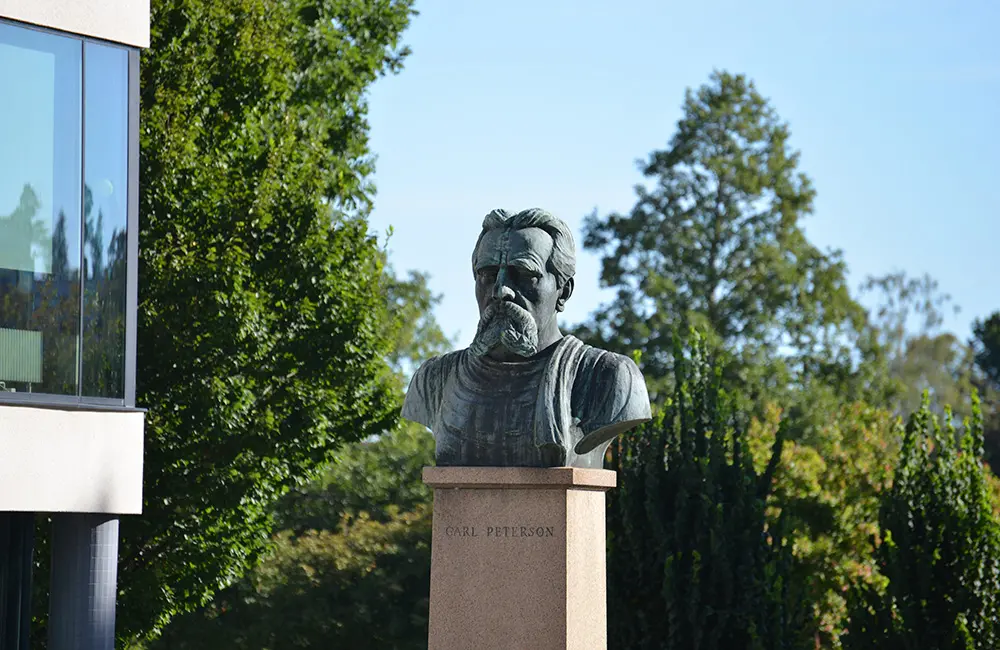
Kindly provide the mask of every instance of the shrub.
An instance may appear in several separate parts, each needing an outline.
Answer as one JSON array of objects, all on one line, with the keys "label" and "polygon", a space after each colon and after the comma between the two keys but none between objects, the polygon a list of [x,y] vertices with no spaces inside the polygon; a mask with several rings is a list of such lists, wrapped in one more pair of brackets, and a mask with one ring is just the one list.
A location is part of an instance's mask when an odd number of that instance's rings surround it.
[{"label": "shrub", "polygon": [[608,510],[609,528],[608,582],[609,600],[609,647],[620,650],[671,649],[771,649],[802,646],[807,608],[790,590],[791,550],[778,530],[769,530],[766,521],[766,503],[782,448],[782,436],[777,437],[768,465],[761,474],[755,470],[745,429],[739,422],[720,386],[720,373],[710,364],[697,340],[686,359],[677,346],[674,393],[651,423],[620,439],[612,450],[612,465],[620,474],[619,489],[611,493]]},{"label": "shrub", "polygon": [[881,572],[889,581],[884,593],[869,585],[858,585],[850,593],[848,631],[842,639],[846,649],[921,650],[953,649],[992,650],[1000,646],[1000,528],[993,512],[991,489],[982,464],[983,426],[978,396],[973,399],[973,416],[965,421],[963,434],[958,438],[949,410],[945,410],[944,427],[931,412],[926,395],[921,409],[912,416],[907,427],[893,485],[881,504],[874,556]]}]

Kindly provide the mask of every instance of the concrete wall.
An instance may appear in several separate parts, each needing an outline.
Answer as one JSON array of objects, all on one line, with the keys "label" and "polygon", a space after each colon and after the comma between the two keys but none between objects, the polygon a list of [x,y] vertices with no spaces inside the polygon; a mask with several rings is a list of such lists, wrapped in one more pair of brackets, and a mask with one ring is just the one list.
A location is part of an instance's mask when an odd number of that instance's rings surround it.
[{"label": "concrete wall", "polygon": [[6,18],[60,30],[144,48],[149,46],[150,0],[0,0],[0,17]]},{"label": "concrete wall", "polygon": [[0,511],[71,512],[122,514],[140,514],[142,507],[142,479],[144,414],[139,412],[83,411],[0,405]]}]

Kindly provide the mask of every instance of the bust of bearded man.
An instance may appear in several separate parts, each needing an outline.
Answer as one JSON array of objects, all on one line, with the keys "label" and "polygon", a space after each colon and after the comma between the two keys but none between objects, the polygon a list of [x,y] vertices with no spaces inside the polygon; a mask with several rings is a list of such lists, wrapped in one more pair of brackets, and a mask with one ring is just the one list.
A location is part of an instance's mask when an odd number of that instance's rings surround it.
[{"label": "bust of bearded man", "polygon": [[486,216],[472,258],[480,321],[471,347],[430,359],[415,372],[405,398],[401,416],[429,427],[436,440],[436,461],[439,466],[587,467],[601,469],[607,445],[618,435],[652,417],[646,386],[637,365],[628,357],[586,345],[575,337],[561,334],[556,318],[574,291],[575,245],[568,224],[542,209],[530,209],[512,214],[504,210],[494,210]]}]

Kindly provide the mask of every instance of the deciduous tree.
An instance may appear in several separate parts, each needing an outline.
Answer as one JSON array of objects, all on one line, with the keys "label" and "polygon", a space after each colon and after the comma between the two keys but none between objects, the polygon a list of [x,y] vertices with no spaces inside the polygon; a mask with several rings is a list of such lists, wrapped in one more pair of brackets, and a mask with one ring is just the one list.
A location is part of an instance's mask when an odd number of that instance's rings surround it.
[{"label": "deciduous tree", "polygon": [[[272,507],[278,533],[273,536],[267,553],[252,573],[216,595],[208,605],[175,619],[151,650],[207,650],[221,646],[251,650],[283,648],[285,643],[358,647],[389,650],[426,647],[430,553],[430,491],[421,478],[422,468],[434,463],[434,440],[422,425],[403,421],[393,431],[340,447],[333,462],[323,467],[313,479],[289,491]],[[430,291],[426,274],[414,273],[388,279],[390,312],[399,327],[391,356],[400,387],[405,384],[406,370],[430,356],[448,351],[451,344],[436,322],[432,310],[441,298]]]},{"label": "deciduous tree", "polygon": [[953,303],[950,295],[940,290],[938,282],[929,275],[914,278],[898,271],[875,277],[869,277],[861,287],[862,294],[876,294],[877,304],[871,309],[869,322],[883,348],[888,372],[898,387],[892,402],[893,411],[906,418],[920,408],[924,391],[930,393],[932,406],[940,415],[945,404],[952,405],[954,415],[960,418],[970,415],[973,372],[970,348],[953,333],[941,330],[947,312],[957,313],[961,310]]},{"label": "deciduous tree", "polygon": [[138,332],[138,403],[147,409],[143,516],[122,519],[118,632],[125,639],[156,635],[175,613],[198,607],[253,566],[270,536],[269,509],[276,498],[329,460],[339,445],[390,429],[397,419],[398,399],[385,358],[393,339],[382,269],[382,255],[364,220],[373,196],[365,92],[379,76],[399,70],[408,50],[398,43],[412,13],[411,0],[154,0],[151,7],[151,45],[141,65],[140,298]]},{"label": "deciduous tree", "polygon": [[580,331],[584,338],[625,353],[641,349],[644,374],[655,384],[669,376],[672,330],[693,326],[704,332],[709,344],[726,349],[733,359],[724,370],[726,385],[757,395],[801,384],[816,375],[853,374],[850,352],[864,325],[865,311],[850,296],[840,253],[822,251],[808,241],[801,222],[812,211],[815,192],[809,178],[799,170],[799,154],[791,148],[789,128],[746,76],[716,71],[707,84],[686,93],[682,116],[666,149],[652,152],[639,166],[647,182],[636,187],[637,202],[628,214],[590,215],[584,225],[584,248],[602,254],[601,283],[618,291],[615,300],[601,307]]},{"label": "deciduous tree", "polygon": [[427,647],[431,517],[429,505],[423,503],[410,512],[401,512],[394,506],[385,511],[385,521],[378,521],[365,514],[344,514],[334,530],[308,530],[299,535],[287,530],[277,534],[262,561],[246,578],[218,595],[203,611],[180,617],[150,649],[163,650],[293,650],[303,648],[363,648],[367,650],[419,650]]},{"label": "deciduous tree", "polygon": [[983,399],[985,456],[996,474],[1000,474],[1000,418],[1000,310],[985,319],[975,321],[973,325],[973,338],[970,344],[973,353],[976,373],[973,380]]},{"label": "deciduous tree", "polygon": [[[777,466],[768,507],[768,520],[772,525],[783,519],[793,554],[791,580],[812,608],[814,638],[822,648],[837,648],[846,613],[844,590],[857,581],[878,585],[883,581],[871,556],[869,541],[877,529],[880,499],[891,483],[892,469],[899,454],[900,432],[898,419],[887,409],[856,402],[842,405],[824,425],[816,428],[807,441],[785,440],[780,462]],[[747,434],[758,472],[764,472],[779,434],[782,414],[774,405],[768,407],[763,418],[754,420]]]}]

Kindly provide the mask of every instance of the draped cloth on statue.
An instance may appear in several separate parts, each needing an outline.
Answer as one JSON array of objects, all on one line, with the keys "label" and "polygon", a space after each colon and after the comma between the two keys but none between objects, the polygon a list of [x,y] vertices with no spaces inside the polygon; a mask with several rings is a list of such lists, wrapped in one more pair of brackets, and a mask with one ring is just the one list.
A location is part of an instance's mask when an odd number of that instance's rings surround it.
[{"label": "draped cloth on statue", "polygon": [[437,464],[454,466],[601,467],[607,444],[621,432],[651,418],[646,386],[637,366],[630,358],[589,346],[569,334],[532,358],[511,362],[501,362],[460,350],[429,360],[418,369],[411,380],[402,411],[403,417],[429,427],[435,435]]}]

